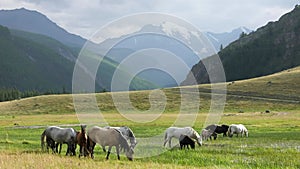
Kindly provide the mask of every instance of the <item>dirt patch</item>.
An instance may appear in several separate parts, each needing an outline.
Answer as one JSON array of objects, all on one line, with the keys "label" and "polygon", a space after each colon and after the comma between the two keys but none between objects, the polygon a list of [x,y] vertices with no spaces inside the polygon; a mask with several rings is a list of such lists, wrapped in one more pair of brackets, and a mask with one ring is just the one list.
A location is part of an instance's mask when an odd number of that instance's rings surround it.
[{"label": "dirt patch", "polygon": [[[15,126],[11,128],[18,129],[34,129],[45,128],[49,126],[36,125],[32,125],[34,126]],[[82,125],[80,124],[60,124],[62,125],[57,125],[55,126],[62,127],[76,127]]]},{"label": "dirt patch", "polygon": [[290,114],[287,112],[278,112],[277,115],[280,116],[284,116]]}]

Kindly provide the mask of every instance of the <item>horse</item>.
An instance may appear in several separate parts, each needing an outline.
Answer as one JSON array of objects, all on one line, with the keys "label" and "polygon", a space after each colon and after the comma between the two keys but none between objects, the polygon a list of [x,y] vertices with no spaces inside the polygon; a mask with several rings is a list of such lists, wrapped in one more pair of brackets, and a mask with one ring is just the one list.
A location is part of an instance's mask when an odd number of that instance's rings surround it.
[{"label": "horse", "polygon": [[87,138],[86,129],[86,125],[81,125],[81,131],[79,132],[77,132],[76,137],[76,145],[78,144],[80,148],[79,149],[79,158],[83,155],[85,158],[89,153],[87,146]]},{"label": "horse", "polygon": [[180,149],[187,147],[187,149],[189,149],[189,145],[192,149],[195,149],[195,142],[189,137],[185,135],[181,135],[179,139],[180,147]]},{"label": "horse", "polygon": [[129,145],[127,141],[120,131],[112,128],[103,128],[96,126],[94,126],[88,130],[88,143],[89,151],[91,154],[91,158],[94,158],[94,153],[93,151],[96,144],[97,143],[101,145],[102,147],[109,146],[108,151],[106,158],[108,161],[112,147],[115,146],[116,148],[117,156],[118,160],[120,160],[119,151],[120,150],[120,146],[124,148],[127,157],[131,162],[133,159],[133,150]]},{"label": "horse", "polygon": [[[127,141],[128,139],[130,143],[130,146],[133,150],[137,144],[136,138],[133,132],[130,128],[126,126],[117,127],[105,126],[107,127],[103,127],[107,129],[110,128],[116,129],[120,131],[123,135]],[[105,147],[102,147],[103,151],[106,152]]]},{"label": "horse", "polygon": [[[58,144],[60,144],[60,148],[59,153],[61,152],[61,144],[67,144],[68,146],[67,150],[66,155],[70,154],[71,155],[75,155],[76,144],[75,143],[76,135],[76,131],[72,128],[62,128],[55,126],[51,126],[47,128],[46,128],[42,134],[41,137],[41,146],[43,151],[45,144],[45,138],[46,136],[47,146],[47,150],[49,145],[52,148],[53,152],[58,152],[57,150]],[[56,151],[54,150],[56,147]],[[56,146],[55,144],[56,141]]]},{"label": "horse", "polygon": [[229,126],[228,133],[229,137],[232,137],[234,133],[235,134],[237,135],[237,138],[240,133],[242,138],[243,136],[243,135],[247,137],[248,137],[248,131],[244,125],[242,124],[232,124]]},{"label": "horse", "polygon": [[202,128],[201,134],[202,140],[206,140],[204,141],[208,140],[209,137],[211,141],[211,137],[213,133],[211,130],[203,129]]},{"label": "horse", "polygon": [[169,146],[171,149],[171,139],[174,137],[178,139],[179,139],[181,135],[186,135],[191,138],[196,140],[198,145],[201,146],[202,144],[202,139],[198,133],[191,127],[185,127],[181,128],[177,127],[170,127],[166,129],[164,138],[164,142],[163,146],[165,147],[166,143],[169,142]]},{"label": "horse", "polygon": [[[213,131],[212,137],[213,135],[215,141],[217,137],[217,134],[222,134],[223,132],[223,137],[227,136],[227,134],[226,134],[228,130],[229,126],[228,125],[224,125],[224,124],[220,126],[215,124],[213,124],[208,126],[204,129],[208,130]],[[211,140],[211,137],[210,138]]]}]

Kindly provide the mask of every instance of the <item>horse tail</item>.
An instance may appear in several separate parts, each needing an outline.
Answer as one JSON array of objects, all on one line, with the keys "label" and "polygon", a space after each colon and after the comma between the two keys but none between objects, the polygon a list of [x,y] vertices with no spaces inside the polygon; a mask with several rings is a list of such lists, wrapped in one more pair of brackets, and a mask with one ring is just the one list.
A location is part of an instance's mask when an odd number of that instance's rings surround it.
[{"label": "horse tail", "polygon": [[45,129],[44,131],[41,135],[41,148],[43,152],[45,144],[46,131]]}]

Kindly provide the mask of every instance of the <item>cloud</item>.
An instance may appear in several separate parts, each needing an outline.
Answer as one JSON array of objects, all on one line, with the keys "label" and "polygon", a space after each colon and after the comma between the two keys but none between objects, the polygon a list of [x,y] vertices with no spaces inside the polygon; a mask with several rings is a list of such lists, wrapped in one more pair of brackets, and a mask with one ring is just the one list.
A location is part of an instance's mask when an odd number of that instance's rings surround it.
[{"label": "cloud", "polygon": [[149,1],[129,0],[94,0],[90,1],[74,0],[0,0],[0,8],[5,9],[10,9],[24,7],[32,10],[36,10],[46,15],[52,20],[70,32],[78,34],[88,38],[102,26],[114,20],[126,15],[145,12],[160,12],[177,16],[190,22],[201,30],[219,32],[229,31],[240,26],[244,26],[255,29],[267,23],[267,22],[277,20],[280,16],[289,11],[298,3],[298,0],[291,0],[287,1],[283,0],[254,0],[250,1],[230,0],[225,1],[213,0],[188,0],[184,1],[180,0],[153,0]]}]

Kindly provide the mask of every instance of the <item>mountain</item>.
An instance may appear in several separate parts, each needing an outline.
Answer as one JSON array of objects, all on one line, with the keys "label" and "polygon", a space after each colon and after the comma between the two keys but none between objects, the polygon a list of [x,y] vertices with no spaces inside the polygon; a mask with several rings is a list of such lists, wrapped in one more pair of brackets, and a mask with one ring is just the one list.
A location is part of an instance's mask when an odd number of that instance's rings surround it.
[{"label": "mountain", "polygon": [[9,10],[0,10],[0,24],[9,28],[12,29],[22,30],[28,32],[45,35],[54,39],[55,39],[64,44],[71,47],[76,47],[81,48],[86,41],[87,40],[77,35],[72,34],[60,27],[55,23],[53,22],[44,15],[36,11],[32,11],[24,8],[19,8],[21,9]]},{"label": "mountain", "polygon": [[[300,6],[296,5],[292,11],[284,15],[276,22],[270,22],[266,25],[249,34],[245,34],[218,53],[219,56],[223,65],[227,81],[231,81],[262,76],[274,73],[300,65],[300,19]],[[218,57],[214,55],[200,61],[199,63],[193,66],[187,77],[180,85],[190,85],[192,76],[196,77],[198,83],[209,83],[209,78],[206,70],[213,69],[215,63],[212,63],[213,58]],[[208,63],[207,67],[204,67],[204,63]]]},{"label": "mountain", "polygon": [[[29,90],[35,90],[41,92],[61,92],[64,90],[71,93],[72,87],[73,70],[78,53],[67,46],[56,40],[46,36],[18,30],[10,30],[6,27],[0,26],[0,84],[1,88],[16,88],[22,91]],[[110,90],[111,79],[114,73],[117,68],[117,64],[113,61],[107,58],[105,58],[101,63],[101,70],[98,72],[95,86],[97,91],[106,90]],[[144,79],[134,78],[130,87],[130,90],[137,90],[154,88],[154,85],[143,80]],[[92,62],[98,61],[98,56],[91,53],[89,56],[88,60]],[[124,77],[129,77],[128,73],[124,72],[123,71]]]},{"label": "mountain", "polygon": [[[70,91],[72,72],[73,63],[69,60],[62,56],[54,49],[49,47],[50,44],[47,46],[41,43],[38,43],[28,39],[15,35],[10,32],[8,28],[0,26],[0,56],[1,60],[0,65],[0,86],[9,88],[11,87],[15,87],[20,90],[37,90],[43,92],[51,90],[56,91],[61,91],[63,87],[68,87],[69,92]],[[62,43],[57,42],[60,47],[62,51],[68,51]],[[55,40],[45,38],[45,41],[49,40],[50,41],[55,42]]]},{"label": "mountain", "polygon": [[[171,87],[178,86],[178,84],[185,79],[186,75],[195,63],[199,62],[200,58],[204,58],[216,52],[215,48],[219,50],[221,43],[224,46],[238,38],[242,32],[249,32],[250,30],[243,27],[236,29],[229,33],[210,33],[204,32],[204,33],[188,30],[184,27],[182,27],[171,22],[163,22],[162,24],[156,25],[149,24],[142,27],[139,31],[116,38],[108,39],[102,42],[98,46],[99,48],[104,49],[109,48],[113,44],[117,44],[105,55],[118,63],[120,63],[133,54],[145,58],[158,67],[164,67],[168,70],[175,70],[171,73],[156,69],[151,69],[145,70],[141,73],[138,76],[151,82],[161,87]],[[173,59],[164,52],[159,53],[155,51],[151,52],[139,52],[148,49],[160,49],[173,54]],[[206,53],[199,50],[200,51],[191,50],[190,45],[194,45],[192,49],[195,49],[203,47],[204,50],[211,51]],[[182,64],[188,68],[186,69],[178,69],[178,67],[183,67],[183,65],[179,65],[177,59],[180,59]],[[166,58],[171,58],[168,60],[164,59]],[[202,45],[203,42],[207,44]],[[139,64],[142,64],[142,60]]]},{"label": "mountain", "polygon": [[214,46],[217,51],[219,51],[222,45],[223,49],[224,48],[230,44],[232,42],[238,39],[242,33],[244,33],[248,34],[252,32],[253,31],[245,27],[240,27],[235,29],[230,32],[218,33],[209,32],[205,32],[205,33],[207,37],[211,42]]}]

